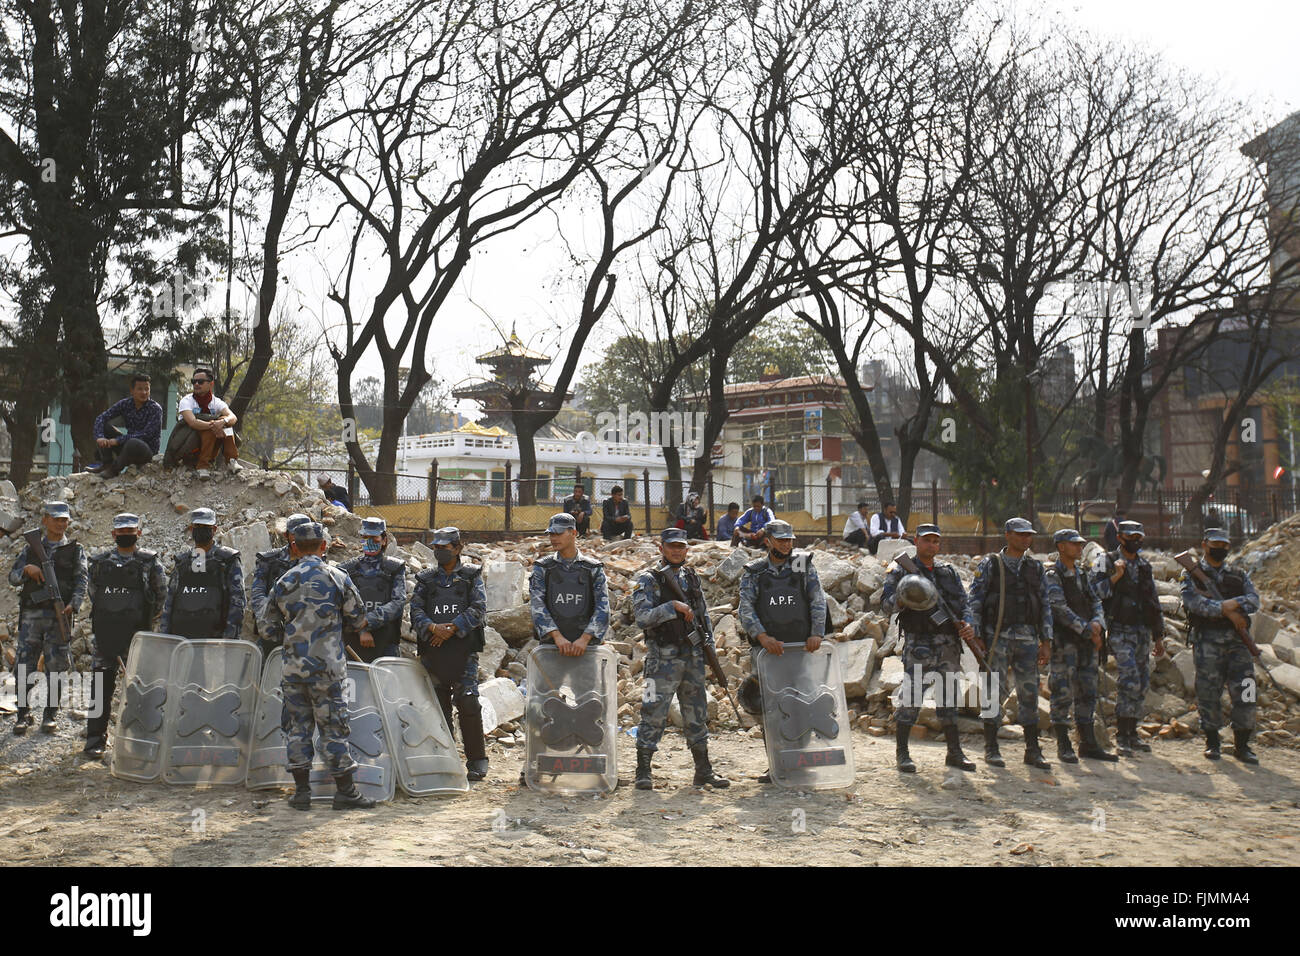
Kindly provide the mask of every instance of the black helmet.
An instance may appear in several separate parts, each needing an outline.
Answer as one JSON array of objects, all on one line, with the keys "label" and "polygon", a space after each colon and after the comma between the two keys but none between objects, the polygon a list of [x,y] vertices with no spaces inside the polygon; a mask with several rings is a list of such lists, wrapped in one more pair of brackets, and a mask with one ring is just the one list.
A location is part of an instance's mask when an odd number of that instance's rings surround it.
[{"label": "black helmet", "polygon": [[759,682],[756,676],[750,675],[743,680],[739,686],[737,694],[738,703],[745,712],[753,716],[759,716],[762,712],[761,692]]}]

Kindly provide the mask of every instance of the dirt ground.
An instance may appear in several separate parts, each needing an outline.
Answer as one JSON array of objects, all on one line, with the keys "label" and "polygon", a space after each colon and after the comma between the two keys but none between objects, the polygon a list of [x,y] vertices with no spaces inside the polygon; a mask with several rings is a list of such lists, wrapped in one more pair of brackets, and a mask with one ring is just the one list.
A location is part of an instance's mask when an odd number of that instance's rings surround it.
[{"label": "dirt ground", "polygon": [[727,731],[711,745],[717,768],[734,781],[729,791],[698,790],[690,786],[690,758],[679,735],[668,734],[656,760],[656,792],[632,789],[633,740],[620,736],[620,788],[611,796],[584,798],[545,797],[517,785],[523,752],[492,745],[490,778],[461,797],[413,800],[401,797],[372,811],[291,810],[280,793],[255,793],[239,788],[186,789],[116,780],[103,763],[83,761],[71,721],[55,737],[13,738],[5,719],[0,736],[0,856],[11,865],[328,865],[340,863],[486,865],[788,864],[1165,865],[1298,865],[1300,857],[1300,749],[1258,746],[1263,766],[1250,768],[1227,756],[1216,765],[1203,759],[1199,740],[1157,741],[1152,754],[1114,764],[1059,764],[1052,743],[1044,748],[1053,770],[1035,771],[1021,764],[1022,744],[1005,742],[1006,770],[984,767],[977,737],[964,742],[980,769],[969,774],[944,768],[942,742],[915,741],[911,750],[921,772],[903,777],[893,767],[893,739],[855,733],[857,784],[850,792],[785,792],[752,779],[765,767],[761,741]]}]

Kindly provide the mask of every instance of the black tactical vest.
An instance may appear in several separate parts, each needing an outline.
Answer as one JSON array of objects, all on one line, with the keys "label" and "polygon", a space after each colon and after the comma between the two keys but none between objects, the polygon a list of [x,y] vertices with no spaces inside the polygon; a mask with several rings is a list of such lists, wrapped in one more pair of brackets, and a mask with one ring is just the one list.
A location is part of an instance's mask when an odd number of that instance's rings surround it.
[{"label": "black tactical vest", "polygon": [[1025,554],[1020,560],[1019,573],[1009,573],[1003,556],[999,553],[994,553],[992,565],[994,569],[990,574],[981,620],[990,627],[997,622],[1001,585],[998,577],[1005,574],[1007,607],[1002,620],[1003,627],[1022,625],[1039,625],[1041,621],[1041,587],[1043,571],[1041,563]]},{"label": "black tactical vest", "polygon": [[[365,558],[357,558],[343,564],[339,567],[350,576],[361,595],[367,616],[377,607],[387,604],[391,600],[396,575],[404,573],[402,562],[380,556],[381,573],[352,576],[353,572],[360,568]],[[376,646],[381,648],[400,642],[400,617],[377,628],[370,628],[375,640]]]},{"label": "black tactical vest", "polygon": [[263,552],[257,553],[256,560],[265,564],[266,570],[264,578],[265,586],[265,591],[268,597],[277,580],[296,562],[287,547],[284,547]]},{"label": "black tactical vest", "polygon": [[115,552],[109,551],[96,556],[92,560],[90,574],[96,586],[96,596],[91,611],[92,629],[97,640],[108,641],[115,645],[127,644],[136,631],[149,629],[153,617],[152,594],[149,587],[149,570],[157,555],[153,552],[138,549],[131,559],[121,564],[111,560]]},{"label": "black tactical vest", "polygon": [[[953,609],[961,608],[964,596],[960,578],[950,564],[936,564],[933,570],[928,569],[918,560],[917,564],[923,575],[934,582],[941,595]],[[924,611],[900,607],[898,614],[899,628],[901,632],[928,635],[940,633],[953,635],[957,633],[956,624],[950,621],[941,626],[935,624],[931,617],[935,609]]]},{"label": "black tactical vest", "polygon": [[1130,559],[1117,550],[1108,554],[1108,568],[1113,569],[1114,562],[1121,557],[1130,564],[1137,560],[1138,581],[1131,581],[1127,567],[1118,582],[1112,582],[1112,595],[1103,602],[1108,622],[1128,627],[1141,626],[1155,626],[1159,620],[1159,603],[1152,570],[1149,563],[1138,558]]},{"label": "black tactical vest", "polygon": [[593,563],[581,560],[575,562],[572,568],[566,570],[555,556],[549,556],[539,562],[545,569],[545,599],[547,608],[561,634],[571,642],[581,637],[585,625],[591,617],[595,607]]},{"label": "black tactical vest", "polygon": [[[481,568],[473,565],[461,565],[455,570],[449,582],[435,583],[440,569],[426,569],[416,577],[426,586],[423,609],[429,620],[436,624],[451,623],[470,606],[474,588],[474,580],[481,572]],[[484,630],[481,625],[466,635],[457,635],[457,642],[462,637],[468,640],[472,653],[482,649],[485,644]],[[424,640],[426,635],[421,635],[419,639]]]},{"label": "black tactical vest", "polygon": [[1092,597],[1079,586],[1076,574],[1058,572],[1058,577],[1069,609],[1086,622],[1091,621],[1093,612]]},{"label": "black tactical vest", "polygon": [[181,563],[177,590],[172,600],[169,634],[196,639],[220,638],[224,630],[229,608],[229,603],[226,585],[230,563],[239,554],[235,550],[215,545],[207,552],[205,570],[200,574],[192,570],[193,551],[187,551],[177,559]]},{"label": "black tactical vest", "polygon": [[[80,555],[80,549],[75,540],[70,540],[53,549],[52,557],[60,596],[65,605],[71,601]],[[20,609],[53,609],[53,598],[46,585],[35,582],[29,577],[23,576],[19,597]],[[37,564],[28,547],[27,563]]]},{"label": "black tactical vest", "polygon": [[[805,575],[797,570],[779,577],[766,557],[746,565],[746,570],[757,575],[755,610],[766,634],[783,643],[803,643],[811,635],[811,606],[805,594]],[[787,563],[795,556],[793,551]]]},{"label": "black tactical vest", "polygon": [[[1244,573],[1234,569],[1224,568],[1218,583],[1219,594],[1225,600],[1243,597],[1246,592]],[[1208,617],[1201,615],[1188,613],[1189,626],[1199,629],[1208,629],[1229,630],[1234,628],[1232,624],[1226,617]],[[1243,613],[1249,626],[1250,616]]]},{"label": "black tactical vest", "polygon": [[[646,629],[645,635],[647,640],[659,644],[689,644],[688,634],[693,625],[688,625],[681,615],[676,615],[671,619]],[[683,566],[681,577],[685,579],[684,591],[687,603],[698,613],[700,593],[700,585],[698,577],[692,568]],[[668,569],[653,569],[652,573],[658,583],[660,603],[678,600],[674,591],[667,581]]]}]

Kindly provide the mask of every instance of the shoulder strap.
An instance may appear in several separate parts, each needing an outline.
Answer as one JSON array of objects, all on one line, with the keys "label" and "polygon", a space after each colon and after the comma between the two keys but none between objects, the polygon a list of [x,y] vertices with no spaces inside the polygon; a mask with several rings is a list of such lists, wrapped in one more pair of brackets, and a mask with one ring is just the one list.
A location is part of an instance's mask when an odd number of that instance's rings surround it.
[{"label": "shoulder strap", "polygon": [[476,578],[481,574],[482,570],[481,566],[473,564],[463,564],[458,569],[458,573],[464,578],[471,581]]}]

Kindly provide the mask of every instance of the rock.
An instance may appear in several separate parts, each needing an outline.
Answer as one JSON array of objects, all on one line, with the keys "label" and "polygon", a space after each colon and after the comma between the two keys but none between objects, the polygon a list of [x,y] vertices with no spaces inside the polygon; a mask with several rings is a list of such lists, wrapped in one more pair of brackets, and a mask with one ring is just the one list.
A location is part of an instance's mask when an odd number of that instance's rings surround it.
[{"label": "rock", "polygon": [[19,496],[14,483],[6,478],[0,481],[0,497],[15,499]]},{"label": "rock", "polygon": [[1280,663],[1269,671],[1270,675],[1274,683],[1295,695],[1300,697],[1300,666],[1286,663]]},{"label": "rock", "polygon": [[1182,567],[1170,556],[1156,552],[1144,551],[1143,554],[1152,566],[1153,576],[1158,580],[1175,581],[1181,576]]},{"label": "rock", "polygon": [[850,615],[841,603],[828,593],[826,597],[828,618],[832,629],[838,629],[842,627],[850,621]]},{"label": "rock", "polygon": [[219,537],[220,542],[239,551],[244,575],[251,582],[257,553],[271,548],[271,540],[269,531],[265,522],[258,521],[245,526],[231,528],[221,533]]},{"label": "rock", "polygon": [[517,685],[508,678],[494,678],[480,684],[479,691],[484,732],[489,733],[506,722],[520,719],[525,714],[525,698]]},{"label": "rock", "polygon": [[1195,683],[1195,670],[1194,653],[1189,649],[1178,651],[1173,655],[1171,661],[1172,665],[1179,673],[1185,694],[1194,691]]},{"label": "rock", "polygon": [[437,560],[433,550],[423,543],[418,541],[414,541],[409,546],[410,552],[414,556],[422,563],[427,566],[437,566]]},{"label": "rock", "polygon": [[501,561],[486,561],[483,565],[483,577],[487,601],[488,612],[514,607],[529,600],[528,581],[528,570],[521,564],[515,561],[503,560]]},{"label": "rock", "polygon": [[1145,711],[1148,715],[1153,715],[1162,721],[1167,721],[1186,711],[1187,705],[1183,698],[1174,694],[1165,693],[1149,690],[1144,703]]},{"label": "rock", "polygon": [[879,542],[876,558],[882,564],[886,566],[900,553],[904,553],[914,557],[916,553],[915,546],[906,540],[885,538]]},{"label": "rock", "polygon": [[511,648],[520,648],[535,636],[530,606],[525,603],[515,607],[487,613],[487,624],[494,628]]},{"label": "rock", "polygon": [[293,484],[288,478],[280,477],[274,481],[273,489],[277,495],[282,496],[287,495],[293,488]]},{"label": "rock", "polygon": [[1282,626],[1282,620],[1262,611],[1251,616],[1251,635],[1256,644],[1270,644]]},{"label": "rock", "polygon": [[1158,599],[1162,612],[1165,616],[1170,617],[1185,618],[1185,611],[1180,596],[1176,595],[1160,594]]},{"label": "rock", "polygon": [[880,668],[881,688],[890,694],[897,690],[903,681],[904,669],[901,658],[895,656],[886,658],[881,661]]},{"label": "rock", "polygon": [[1287,631],[1280,631],[1274,635],[1271,646],[1281,660],[1287,663],[1296,664],[1297,648],[1299,639],[1292,633]]},{"label": "rock", "polygon": [[496,672],[501,666],[502,662],[509,650],[508,646],[500,634],[493,627],[485,627],[484,631],[485,645],[478,655],[481,681],[494,677]]},{"label": "rock", "polygon": [[856,590],[862,595],[870,595],[882,587],[884,578],[884,571],[873,562],[868,564],[864,562],[856,572],[854,585]]},{"label": "rock", "polygon": [[866,697],[875,666],[875,658],[876,642],[870,638],[863,640],[853,640],[835,645],[838,653],[841,673],[847,698]]},{"label": "rock", "polygon": [[713,580],[728,584],[733,584],[740,580],[745,565],[751,559],[748,550],[741,547],[735,547],[731,552],[719,565],[713,576]]},{"label": "rock", "polygon": [[716,647],[722,647],[737,646],[739,639],[737,617],[733,614],[728,613],[715,624],[713,633]]},{"label": "rock", "polygon": [[853,565],[832,553],[824,551],[813,551],[812,556],[812,563],[824,590],[828,592],[834,591],[845,581],[854,575],[854,569]]}]

